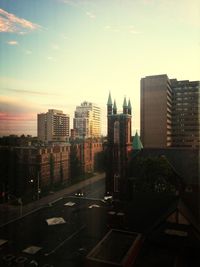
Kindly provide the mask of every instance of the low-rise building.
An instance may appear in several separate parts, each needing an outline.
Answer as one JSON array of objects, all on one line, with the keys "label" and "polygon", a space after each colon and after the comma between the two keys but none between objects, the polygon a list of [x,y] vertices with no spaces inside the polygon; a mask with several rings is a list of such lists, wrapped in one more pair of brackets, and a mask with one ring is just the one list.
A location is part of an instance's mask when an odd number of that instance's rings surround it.
[{"label": "low-rise building", "polygon": [[[80,163],[81,171],[84,173],[91,173],[97,169],[98,169],[97,164],[98,166],[98,156],[102,151],[103,153],[103,144],[101,140],[102,139],[95,139],[90,138],[81,140],[80,139],[74,140],[72,144],[70,145],[73,147],[71,150],[72,152],[72,150],[75,151],[76,156]],[[73,150],[74,147],[76,149],[74,150]]]},{"label": "low-rise building", "polygon": [[68,143],[67,145],[61,146],[34,147],[32,146],[20,147],[16,147],[4,146],[0,147],[0,152],[2,167],[4,164],[5,168],[1,168],[2,177],[5,177],[1,184],[2,189],[7,191],[8,196],[10,194],[19,197],[28,195],[32,194],[32,197],[35,198],[35,196],[39,197],[39,194],[48,188],[50,188],[56,184],[62,184],[67,182],[70,177],[70,146]]}]

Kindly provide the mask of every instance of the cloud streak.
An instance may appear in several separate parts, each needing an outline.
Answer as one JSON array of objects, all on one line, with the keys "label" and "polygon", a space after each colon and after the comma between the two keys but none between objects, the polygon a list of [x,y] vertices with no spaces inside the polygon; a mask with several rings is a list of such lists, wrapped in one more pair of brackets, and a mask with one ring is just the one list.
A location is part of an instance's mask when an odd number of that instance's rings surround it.
[{"label": "cloud streak", "polygon": [[35,118],[35,114],[26,114],[28,115],[20,114],[16,115],[15,113],[4,112],[0,112],[0,121],[33,121],[37,120]]},{"label": "cloud streak", "polygon": [[59,50],[60,48],[58,44],[52,44],[51,47],[53,50]]},{"label": "cloud streak", "polygon": [[116,26],[106,25],[104,28],[104,30],[111,32],[125,32],[133,34],[139,34],[140,32],[134,29],[136,28],[132,25],[126,26]]},{"label": "cloud streak", "polygon": [[54,62],[57,60],[55,58],[51,56],[47,56],[47,60]]},{"label": "cloud streak", "polygon": [[96,15],[90,12],[86,12],[86,15],[91,19],[95,19],[96,17]]},{"label": "cloud streak", "polygon": [[41,95],[54,95],[54,96],[57,94],[53,94],[40,91],[26,90],[18,89],[10,88],[6,88],[3,90],[7,91],[19,93],[21,94],[22,93],[26,94]]},{"label": "cloud streak", "polygon": [[21,18],[18,17],[13,14],[6,11],[2,9],[0,9],[0,32],[8,32],[13,33],[24,34],[28,32],[26,31],[33,31],[41,28],[41,26],[37,24],[31,22],[25,19]]},{"label": "cloud streak", "polygon": [[18,42],[14,40],[10,40],[12,41],[9,41],[6,43],[12,46],[18,45]]},{"label": "cloud streak", "polygon": [[30,50],[25,50],[25,54],[28,55],[32,54],[32,51]]},{"label": "cloud streak", "polygon": [[89,4],[89,1],[79,0],[61,0],[59,1],[70,6],[77,8],[81,10],[85,13],[85,15],[91,19],[95,19],[96,17],[96,16],[93,12],[87,11],[85,6]]}]

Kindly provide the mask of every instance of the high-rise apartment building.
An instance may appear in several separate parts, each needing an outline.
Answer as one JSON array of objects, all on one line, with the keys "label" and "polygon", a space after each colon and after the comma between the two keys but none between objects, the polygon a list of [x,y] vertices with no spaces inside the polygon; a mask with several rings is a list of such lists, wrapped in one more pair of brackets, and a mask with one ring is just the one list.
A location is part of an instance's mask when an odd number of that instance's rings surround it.
[{"label": "high-rise apartment building", "polygon": [[175,79],[169,79],[167,75],[162,75],[148,76],[141,79],[141,139],[145,148],[152,147],[158,148],[175,147],[199,147],[200,133],[200,118],[199,114],[200,100],[199,102],[200,94],[200,85],[199,81],[178,81]]},{"label": "high-rise apartment building", "polygon": [[69,122],[70,120],[69,115],[63,113],[63,111],[53,109],[49,109],[47,113],[44,113],[38,114],[37,119],[37,124],[38,128],[37,129],[38,135],[38,139],[42,141],[49,142],[59,141],[60,142],[66,141],[69,136],[69,129],[70,127]]},{"label": "high-rise apartment building", "polygon": [[173,100],[172,119],[172,147],[199,147],[200,143],[200,81],[191,81],[186,80],[182,81],[178,81],[175,79],[170,79],[173,90],[173,97],[172,102]]},{"label": "high-rise apartment building", "polygon": [[101,112],[99,107],[92,103],[84,101],[81,105],[76,107],[75,114],[73,122],[73,127],[76,133],[76,136],[80,138],[99,137],[101,136]]}]

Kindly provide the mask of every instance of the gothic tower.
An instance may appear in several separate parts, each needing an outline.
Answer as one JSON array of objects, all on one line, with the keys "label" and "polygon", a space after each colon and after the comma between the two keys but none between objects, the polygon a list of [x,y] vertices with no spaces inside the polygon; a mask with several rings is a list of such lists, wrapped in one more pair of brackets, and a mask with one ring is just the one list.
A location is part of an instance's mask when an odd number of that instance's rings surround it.
[{"label": "gothic tower", "polygon": [[108,192],[114,196],[114,198],[119,198],[123,199],[125,193],[127,181],[127,171],[130,153],[132,149],[131,138],[131,124],[132,114],[131,116],[132,110],[130,101],[129,99],[128,105],[125,97],[124,99],[123,106],[123,113],[117,113],[117,108],[116,101],[114,101],[114,106],[112,103],[111,94],[109,94],[107,105],[107,123],[108,121],[107,130],[107,159],[106,182],[106,192]]}]

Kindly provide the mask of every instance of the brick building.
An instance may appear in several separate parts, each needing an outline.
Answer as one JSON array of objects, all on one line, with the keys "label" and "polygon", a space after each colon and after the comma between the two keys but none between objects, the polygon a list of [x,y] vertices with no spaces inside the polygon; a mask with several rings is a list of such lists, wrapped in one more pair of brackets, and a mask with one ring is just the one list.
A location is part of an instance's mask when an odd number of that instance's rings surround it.
[{"label": "brick building", "polygon": [[70,145],[66,145],[64,146],[58,146],[43,148],[39,149],[39,153],[38,157],[40,169],[40,174],[42,178],[41,182],[43,186],[48,186],[52,184],[61,183],[66,183],[67,181],[70,177],[70,166],[69,162],[70,156]]},{"label": "brick building", "polygon": [[56,184],[62,183],[66,183],[70,176],[70,167],[69,163],[70,151],[70,146],[66,144],[67,145],[61,146],[37,147],[28,146],[24,147],[16,147],[4,146],[0,147],[1,164],[2,164],[1,168],[2,176],[5,179],[1,181],[1,186],[3,190],[14,196],[19,197],[32,194],[34,198],[37,194],[37,196],[46,189]]},{"label": "brick building", "polygon": [[[55,185],[60,185],[65,184],[82,174],[102,170],[103,150],[103,144],[101,139],[94,139],[90,138],[85,140],[78,139],[62,145],[39,146],[36,142],[34,147],[30,144],[25,146],[0,146],[0,199],[2,193],[10,194],[16,197],[27,196],[32,196],[33,199],[40,197],[40,193],[44,193],[46,191],[52,190]],[[77,164],[72,165],[74,158]]]},{"label": "brick building", "polygon": [[71,151],[74,151],[75,155],[80,163],[81,165],[81,172],[84,173],[90,173],[99,168],[97,167],[98,161],[98,156],[102,151],[103,153],[103,143],[101,139],[88,138],[86,139],[79,139],[73,140],[73,142],[71,144]]}]

